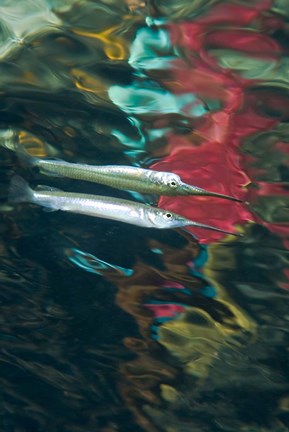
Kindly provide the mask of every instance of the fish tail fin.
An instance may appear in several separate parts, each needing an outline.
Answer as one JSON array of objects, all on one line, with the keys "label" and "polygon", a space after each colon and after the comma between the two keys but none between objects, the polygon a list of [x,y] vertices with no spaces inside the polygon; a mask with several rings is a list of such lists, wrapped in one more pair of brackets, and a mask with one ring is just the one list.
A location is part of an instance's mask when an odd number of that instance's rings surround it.
[{"label": "fish tail fin", "polygon": [[10,129],[0,130],[0,147],[2,147],[11,151],[15,151],[15,145],[18,140],[18,133],[16,130]]},{"label": "fish tail fin", "polygon": [[11,203],[32,202],[34,201],[34,196],[33,191],[28,184],[22,177],[15,175],[11,180],[9,189],[8,200]]},{"label": "fish tail fin", "polygon": [[37,158],[29,154],[19,142],[16,142],[14,148],[15,146],[16,155],[17,153],[18,158],[22,164],[24,166],[28,167],[32,167],[37,166]]}]

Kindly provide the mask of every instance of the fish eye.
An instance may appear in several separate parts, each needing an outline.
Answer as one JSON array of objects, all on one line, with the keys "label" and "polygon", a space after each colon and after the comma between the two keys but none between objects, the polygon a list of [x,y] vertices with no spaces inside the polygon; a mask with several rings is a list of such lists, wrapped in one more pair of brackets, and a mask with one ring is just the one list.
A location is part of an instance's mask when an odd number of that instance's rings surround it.
[{"label": "fish eye", "polygon": [[168,220],[169,219],[172,217],[172,214],[170,213],[166,213],[165,216]]},{"label": "fish eye", "polygon": [[174,188],[178,186],[177,182],[175,181],[177,180],[170,180],[169,182],[169,186],[173,187]]}]

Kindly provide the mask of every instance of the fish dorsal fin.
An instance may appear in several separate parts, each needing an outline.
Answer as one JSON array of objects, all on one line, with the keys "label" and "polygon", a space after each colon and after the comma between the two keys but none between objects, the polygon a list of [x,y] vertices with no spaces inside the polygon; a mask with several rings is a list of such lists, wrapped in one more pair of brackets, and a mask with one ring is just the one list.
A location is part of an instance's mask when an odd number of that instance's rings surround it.
[{"label": "fish dorsal fin", "polygon": [[61,190],[57,188],[45,185],[39,185],[34,189],[38,191],[55,192],[61,192]]}]

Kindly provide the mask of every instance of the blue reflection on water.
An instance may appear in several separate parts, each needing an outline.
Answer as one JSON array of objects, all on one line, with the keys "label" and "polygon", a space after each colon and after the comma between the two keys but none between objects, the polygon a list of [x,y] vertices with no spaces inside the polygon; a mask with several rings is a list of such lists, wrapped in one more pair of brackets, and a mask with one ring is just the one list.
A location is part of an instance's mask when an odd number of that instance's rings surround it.
[{"label": "blue reflection on water", "polygon": [[128,269],[115,265],[113,265],[102,260],[91,254],[83,252],[76,248],[72,248],[68,250],[67,249],[66,254],[70,262],[75,264],[86,271],[97,274],[102,275],[104,271],[111,270],[111,269],[120,273],[127,277],[131,276],[134,272],[132,269]]}]

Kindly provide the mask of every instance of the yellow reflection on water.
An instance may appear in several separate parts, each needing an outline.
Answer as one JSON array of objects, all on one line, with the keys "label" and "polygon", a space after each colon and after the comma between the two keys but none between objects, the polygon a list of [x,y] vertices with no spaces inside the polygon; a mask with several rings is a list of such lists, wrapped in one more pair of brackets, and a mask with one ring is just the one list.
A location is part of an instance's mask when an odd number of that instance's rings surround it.
[{"label": "yellow reflection on water", "polygon": [[47,152],[45,144],[40,138],[27,132],[23,130],[19,132],[19,143],[25,147],[29,152],[32,156],[43,157],[47,156]]},{"label": "yellow reflection on water", "polygon": [[104,51],[107,56],[110,60],[124,60],[128,58],[128,52],[125,41],[119,36],[112,34],[117,31],[119,27],[118,26],[114,26],[102,32],[96,33],[89,31],[82,30],[78,29],[72,29],[73,33],[77,34],[77,35],[99,40],[104,44]]},{"label": "yellow reflection on water", "polygon": [[75,68],[73,68],[72,70],[71,68],[71,73],[74,79],[75,85],[79,90],[86,92],[90,92],[95,94],[103,99],[108,99],[106,88],[104,82],[91,74],[83,70]]}]

